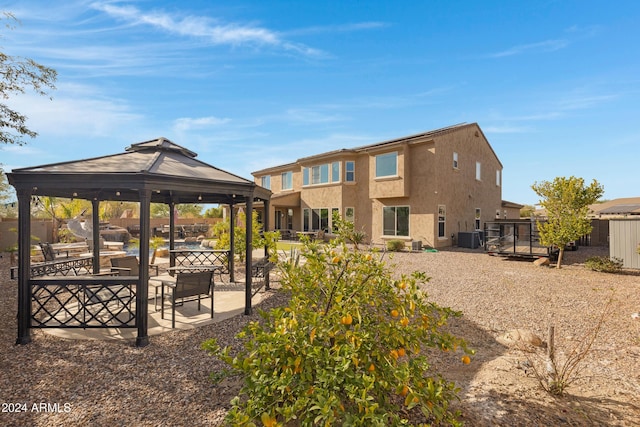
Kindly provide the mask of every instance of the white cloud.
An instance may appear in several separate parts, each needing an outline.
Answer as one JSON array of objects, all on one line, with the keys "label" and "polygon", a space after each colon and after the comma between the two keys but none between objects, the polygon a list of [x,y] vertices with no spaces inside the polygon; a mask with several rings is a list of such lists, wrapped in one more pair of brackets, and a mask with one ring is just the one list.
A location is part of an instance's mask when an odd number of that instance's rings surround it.
[{"label": "white cloud", "polygon": [[313,26],[294,30],[287,31],[283,34],[292,35],[311,35],[325,33],[340,33],[360,31],[370,30],[382,28],[389,26],[389,24],[387,23],[376,21],[369,21],[365,22],[342,24],[317,26]]},{"label": "white cloud", "polygon": [[198,129],[208,128],[217,126],[228,123],[232,120],[228,118],[219,118],[212,116],[207,117],[193,118],[179,118],[174,121],[173,129],[177,132],[183,132]]},{"label": "white cloud", "polygon": [[64,85],[58,85],[58,89],[55,93],[53,100],[35,95],[29,94],[16,97],[10,100],[11,106],[28,117],[28,126],[33,130],[42,135],[55,136],[76,136],[99,137],[113,135],[123,128],[131,128],[141,120],[142,116],[131,111],[126,101],[119,99],[112,99],[97,91],[90,86],[78,85]]},{"label": "white cloud", "polygon": [[554,40],[548,40],[540,42],[515,46],[505,50],[487,55],[487,57],[496,58],[518,55],[531,52],[553,52],[565,48],[570,44],[568,40],[562,39],[556,39]]},{"label": "white cloud", "polygon": [[531,132],[531,129],[527,127],[510,125],[491,125],[489,126],[484,126],[483,131],[487,134],[501,134],[522,133],[527,133]]},{"label": "white cloud", "polygon": [[611,101],[619,97],[617,94],[607,94],[605,95],[586,95],[570,96],[564,99],[561,99],[558,103],[559,108],[565,111],[571,110],[586,109],[597,106],[597,105]]},{"label": "white cloud", "polygon": [[196,16],[188,16],[181,18],[177,18],[165,12],[144,12],[132,6],[117,6],[109,3],[97,2],[92,4],[92,7],[113,17],[121,19],[133,25],[148,25],[167,32],[184,36],[202,38],[213,44],[236,46],[246,45],[253,46],[270,46],[306,55],[315,56],[323,55],[321,51],[301,44],[283,40],[277,32],[259,26],[231,23],[219,24],[208,18]]}]

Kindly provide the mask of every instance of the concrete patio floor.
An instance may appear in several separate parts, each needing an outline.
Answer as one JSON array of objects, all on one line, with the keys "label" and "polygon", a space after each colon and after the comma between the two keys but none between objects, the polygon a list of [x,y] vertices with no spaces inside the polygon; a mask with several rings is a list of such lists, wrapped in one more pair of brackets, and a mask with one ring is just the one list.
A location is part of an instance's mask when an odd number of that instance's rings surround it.
[{"label": "concrete patio floor", "polygon": [[[160,299],[158,297],[158,311],[154,307],[154,288],[150,289],[149,303],[148,332],[149,336],[157,335],[173,331],[191,329],[228,319],[229,318],[244,313],[245,301],[244,283],[235,284],[221,284],[214,292],[214,319],[210,318],[210,299],[201,300],[201,311],[197,309],[198,305],[197,301],[188,302],[181,306],[176,306],[175,329],[171,328],[171,308],[169,300],[165,300],[164,319],[161,318]],[[86,340],[135,339],[137,335],[137,328],[80,329],[45,328],[41,330],[48,334],[65,339]],[[259,304],[264,296],[261,290],[252,299],[252,306]]]}]

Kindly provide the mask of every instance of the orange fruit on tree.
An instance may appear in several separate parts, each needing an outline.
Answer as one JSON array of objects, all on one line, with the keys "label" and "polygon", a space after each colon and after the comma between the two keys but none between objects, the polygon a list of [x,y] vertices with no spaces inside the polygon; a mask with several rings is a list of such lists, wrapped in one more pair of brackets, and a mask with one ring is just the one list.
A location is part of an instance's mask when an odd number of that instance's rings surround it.
[{"label": "orange fruit on tree", "polygon": [[261,416],[261,420],[264,426],[267,427],[273,427],[277,425],[277,420],[276,418],[269,415],[268,413],[264,412]]},{"label": "orange fruit on tree", "polygon": [[390,313],[393,318],[394,316],[394,318],[399,316],[399,314],[398,310],[394,309],[390,311],[392,312]]},{"label": "orange fruit on tree", "polygon": [[404,385],[399,393],[402,396],[406,396],[408,393],[409,389],[407,385]]},{"label": "orange fruit on tree", "polygon": [[370,373],[371,372],[375,371],[375,366],[372,362],[367,369]]},{"label": "orange fruit on tree", "polygon": [[400,322],[402,326],[407,326],[409,323],[409,319],[407,317],[403,317]]},{"label": "orange fruit on tree", "polygon": [[353,319],[351,315],[349,313],[341,318],[341,323],[344,325],[351,325],[353,321]]},{"label": "orange fruit on tree", "polygon": [[399,348],[397,351],[398,356],[401,357],[405,356],[406,354],[406,352],[404,348]]}]

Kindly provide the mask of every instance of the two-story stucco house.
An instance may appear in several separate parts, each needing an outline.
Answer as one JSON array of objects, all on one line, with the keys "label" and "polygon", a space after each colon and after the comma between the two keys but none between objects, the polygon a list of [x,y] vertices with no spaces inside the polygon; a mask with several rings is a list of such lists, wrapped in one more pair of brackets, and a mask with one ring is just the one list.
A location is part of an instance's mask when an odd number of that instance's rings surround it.
[{"label": "two-story stucco house", "polygon": [[381,244],[388,240],[422,241],[422,245],[436,248],[455,245],[458,233],[482,229],[484,222],[493,220],[502,213],[501,187],[502,183],[502,165],[477,123],[453,126],[360,147],[322,153],[299,159],[294,162],[252,172],[256,183],[272,191],[268,229],[305,231],[332,230],[332,215],[335,211],[355,223],[356,229],[364,231],[372,243]]}]

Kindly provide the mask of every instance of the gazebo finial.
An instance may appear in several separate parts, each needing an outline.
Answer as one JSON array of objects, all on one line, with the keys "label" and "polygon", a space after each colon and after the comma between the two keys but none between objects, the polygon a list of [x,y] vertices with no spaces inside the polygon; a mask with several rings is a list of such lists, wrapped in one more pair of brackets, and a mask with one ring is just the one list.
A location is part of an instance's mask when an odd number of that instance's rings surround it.
[{"label": "gazebo finial", "polygon": [[193,158],[197,157],[197,153],[190,150],[172,142],[172,141],[164,137],[158,137],[158,138],[151,140],[134,144],[124,149],[129,152],[152,151],[170,151],[179,152],[186,156]]}]

